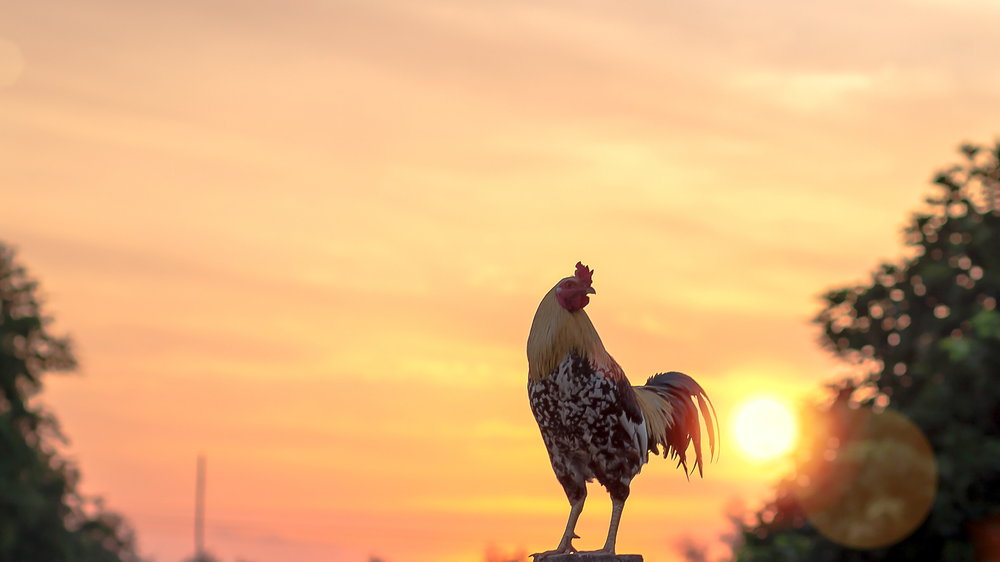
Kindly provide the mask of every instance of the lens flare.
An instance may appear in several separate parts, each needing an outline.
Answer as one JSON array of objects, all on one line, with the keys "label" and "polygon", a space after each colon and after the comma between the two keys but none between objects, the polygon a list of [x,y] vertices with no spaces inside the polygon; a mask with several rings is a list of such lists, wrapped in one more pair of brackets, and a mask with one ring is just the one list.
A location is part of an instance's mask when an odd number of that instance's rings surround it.
[{"label": "lens flare", "polygon": [[901,413],[888,409],[880,413],[859,409],[840,415],[841,442],[801,469],[805,478],[800,477],[795,492],[810,522],[828,539],[854,549],[873,549],[891,545],[905,538],[923,522],[930,510],[937,490],[938,471],[933,450],[921,430]]}]

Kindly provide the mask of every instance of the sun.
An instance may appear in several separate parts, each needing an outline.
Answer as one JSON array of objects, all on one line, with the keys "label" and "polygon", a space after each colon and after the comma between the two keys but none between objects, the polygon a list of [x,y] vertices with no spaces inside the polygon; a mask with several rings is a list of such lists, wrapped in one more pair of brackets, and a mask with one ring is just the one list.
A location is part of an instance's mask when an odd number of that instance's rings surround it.
[{"label": "sun", "polygon": [[773,398],[767,397],[757,397],[749,400],[740,406],[735,416],[733,430],[737,444],[746,455],[752,458],[762,460],[770,459],[788,452],[794,443],[797,432],[796,421],[789,408],[784,404]]}]

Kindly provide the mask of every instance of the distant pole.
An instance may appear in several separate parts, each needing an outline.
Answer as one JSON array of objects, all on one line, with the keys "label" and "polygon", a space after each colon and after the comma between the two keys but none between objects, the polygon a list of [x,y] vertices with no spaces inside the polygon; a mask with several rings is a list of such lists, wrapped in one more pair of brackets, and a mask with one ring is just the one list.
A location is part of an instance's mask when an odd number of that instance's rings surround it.
[{"label": "distant pole", "polygon": [[206,459],[204,455],[199,455],[197,459],[196,486],[195,525],[195,549],[196,559],[200,560],[203,556],[204,552],[204,535],[205,487]]}]

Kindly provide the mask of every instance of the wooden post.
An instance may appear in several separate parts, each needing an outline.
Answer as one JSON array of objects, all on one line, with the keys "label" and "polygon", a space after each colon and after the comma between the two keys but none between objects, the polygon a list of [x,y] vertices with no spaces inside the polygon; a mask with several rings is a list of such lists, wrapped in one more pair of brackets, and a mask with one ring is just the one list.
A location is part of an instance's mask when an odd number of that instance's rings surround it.
[{"label": "wooden post", "polygon": [[576,553],[572,554],[561,554],[555,555],[545,558],[545,562],[643,562],[643,556],[634,554],[616,554],[594,553]]}]

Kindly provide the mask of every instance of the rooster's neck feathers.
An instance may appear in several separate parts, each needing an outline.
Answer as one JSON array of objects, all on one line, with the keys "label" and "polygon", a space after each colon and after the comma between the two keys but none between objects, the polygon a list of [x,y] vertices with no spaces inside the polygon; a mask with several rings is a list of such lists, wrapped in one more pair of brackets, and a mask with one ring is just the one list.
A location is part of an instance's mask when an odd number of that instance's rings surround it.
[{"label": "rooster's neck feathers", "polygon": [[543,298],[535,314],[527,342],[527,351],[529,367],[529,379],[536,380],[546,377],[553,372],[569,352],[575,351],[582,356],[586,357],[593,366],[604,369],[607,373],[621,373],[621,370],[607,352],[594,326],[584,310],[570,312],[558,303],[554,287]]}]

